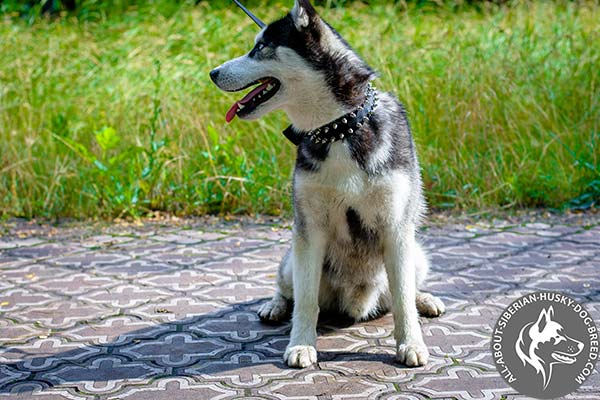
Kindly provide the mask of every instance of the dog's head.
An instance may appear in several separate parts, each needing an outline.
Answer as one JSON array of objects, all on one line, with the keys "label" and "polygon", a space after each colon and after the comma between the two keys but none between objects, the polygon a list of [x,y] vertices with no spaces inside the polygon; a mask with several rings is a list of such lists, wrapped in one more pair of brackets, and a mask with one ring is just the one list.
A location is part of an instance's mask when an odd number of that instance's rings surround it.
[{"label": "dog's head", "polygon": [[210,75],[215,84],[224,91],[233,92],[239,91],[255,86],[246,96],[234,103],[227,114],[227,122],[231,121],[236,115],[243,119],[256,119],[275,109],[284,109],[289,115],[297,113],[310,114],[310,110],[323,104],[341,109],[356,106],[354,99],[360,95],[368,81],[373,78],[374,73],[352,50],[348,44],[327,23],[322,20],[308,0],[296,0],[293,8],[289,14],[265,27],[256,37],[254,46],[249,53],[229,61],[211,71]]},{"label": "dog's head", "polygon": [[572,364],[576,362],[576,357],[583,349],[584,345],[582,342],[570,337],[566,334],[563,326],[558,322],[554,320],[554,308],[551,306],[546,309],[543,309],[536,321],[526,325],[521,330],[516,346],[516,353],[524,364],[528,364],[534,367],[538,373],[541,373],[544,379],[544,387],[547,386],[551,378],[552,368],[555,364]]},{"label": "dog's head", "polygon": [[535,323],[529,328],[529,336],[532,340],[534,344],[535,354],[540,358],[546,362],[554,362],[566,364],[572,364],[576,361],[575,357],[580,353],[583,347],[583,343],[566,335],[563,326],[558,322],[553,320],[554,314],[554,310],[552,306],[547,309],[543,310]]}]

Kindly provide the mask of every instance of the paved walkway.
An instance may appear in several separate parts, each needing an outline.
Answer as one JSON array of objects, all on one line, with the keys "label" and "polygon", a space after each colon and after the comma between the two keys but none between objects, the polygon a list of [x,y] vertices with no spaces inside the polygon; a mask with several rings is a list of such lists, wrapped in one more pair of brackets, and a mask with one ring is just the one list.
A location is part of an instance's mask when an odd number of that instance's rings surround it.
[{"label": "paved walkway", "polygon": [[[258,320],[254,310],[274,292],[276,266],[290,240],[290,228],[278,222],[226,224],[204,219],[106,228],[91,227],[51,228],[20,223],[5,226],[0,241],[0,395],[13,399],[235,399],[484,399],[519,398],[498,375],[488,349],[492,327],[504,306],[525,293],[542,289],[563,291],[584,303],[599,323],[600,317],[600,217],[588,216],[555,219],[551,224],[496,221],[492,224],[468,225],[450,221],[442,227],[430,226],[422,235],[433,259],[433,269],[427,289],[444,299],[448,310],[442,318],[422,321],[425,340],[431,352],[430,363],[425,368],[407,369],[393,363],[392,317],[349,326],[326,320],[320,324],[319,365],[307,370],[288,369],[281,360],[287,342],[291,324],[265,325]],[[600,391],[600,374],[596,371],[578,392],[568,398],[598,400]]]}]

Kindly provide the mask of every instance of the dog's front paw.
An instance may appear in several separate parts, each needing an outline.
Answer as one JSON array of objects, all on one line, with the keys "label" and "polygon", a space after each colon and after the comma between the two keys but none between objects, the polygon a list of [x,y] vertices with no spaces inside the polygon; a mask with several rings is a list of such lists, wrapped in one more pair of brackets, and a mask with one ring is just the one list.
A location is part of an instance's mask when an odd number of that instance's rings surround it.
[{"label": "dog's front paw", "polygon": [[397,353],[396,357],[397,361],[409,367],[415,367],[422,366],[426,365],[428,361],[429,353],[427,348],[424,343],[405,343],[397,345]]},{"label": "dog's front paw", "polygon": [[438,317],[442,315],[445,311],[445,306],[441,299],[428,293],[419,292],[421,293],[417,293],[416,300],[417,309],[421,315],[429,318]]},{"label": "dog's front paw", "polygon": [[285,352],[284,356],[284,360],[288,366],[298,368],[304,368],[308,367],[317,362],[317,354],[316,350],[313,346],[301,345],[295,346],[288,346]]}]

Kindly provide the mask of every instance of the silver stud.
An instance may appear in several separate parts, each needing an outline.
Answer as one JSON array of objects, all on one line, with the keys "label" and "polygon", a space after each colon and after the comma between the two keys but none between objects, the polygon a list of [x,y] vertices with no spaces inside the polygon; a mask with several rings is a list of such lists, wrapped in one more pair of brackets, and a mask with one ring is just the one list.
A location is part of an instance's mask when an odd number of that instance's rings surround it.
[{"label": "silver stud", "polygon": [[345,118],[343,118],[342,121],[345,125],[347,123],[347,119]]},{"label": "silver stud", "polygon": [[325,133],[328,133],[329,129],[329,127],[325,127],[324,130]]},{"label": "silver stud", "polygon": [[350,134],[352,134],[354,132],[353,129],[349,129],[348,132]]},{"label": "silver stud", "polygon": [[361,128],[362,127],[362,123],[358,122],[357,125],[358,128]]},{"label": "silver stud", "polygon": [[340,134],[340,139],[344,139],[344,134]]},{"label": "silver stud", "polygon": [[335,140],[335,138],[333,137],[330,138],[330,143],[333,143]]},{"label": "silver stud", "polygon": [[333,129],[337,129],[337,124],[333,124],[332,128],[333,126]]},{"label": "silver stud", "polygon": [[350,117],[355,118],[356,117],[356,113],[354,112],[353,111],[350,115]]}]

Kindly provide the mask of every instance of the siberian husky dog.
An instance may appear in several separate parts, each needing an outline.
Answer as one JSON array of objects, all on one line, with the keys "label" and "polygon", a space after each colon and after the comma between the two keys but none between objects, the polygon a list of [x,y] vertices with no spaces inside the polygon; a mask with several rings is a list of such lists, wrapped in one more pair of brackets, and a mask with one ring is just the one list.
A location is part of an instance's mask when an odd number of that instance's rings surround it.
[{"label": "siberian husky dog", "polygon": [[343,312],[359,322],[392,311],[398,361],[410,367],[426,365],[429,354],[420,329],[418,314],[434,318],[444,313],[444,305],[440,299],[419,290],[429,268],[427,256],[414,235],[424,208],[419,165],[404,108],[392,94],[378,92],[370,83],[377,75],[332,27],[319,17],[308,0],[296,0],[292,11],[283,18],[264,27],[256,37],[254,48],[245,55],[227,62],[211,71],[210,77],[221,90],[233,92],[259,85],[231,107],[226,116],[228,123],[236,116],[245,120],[256,119],[273,110],[284,109],[293,124],[283,133],[298,147],[293,182],[294,226],[291,247],[280,265],[275,296],[260,308],[259,315],[263,320],[278,321],[286,317],[293,307],[291,338],[284,355],[285,362],[292,367],[306,367],[316,362],[316,328],[319,310]]},{"label": "siberian husky dog", "polygon": [[529,365],[535,369],[537,374],[542,374],[543,388],[545,390],[550,382],[554,366],[564,364],[568,365],[573,364],[577,361],[576,357],[580,354],[584,347],[582,342],[566,335],[565,329],[560,322],[554,320],[554,310],[552,306],[547,309],[543,309],[536,321],[525,325],[521,330],[515,346],[516,353],[523,363],[523,365]]}]

